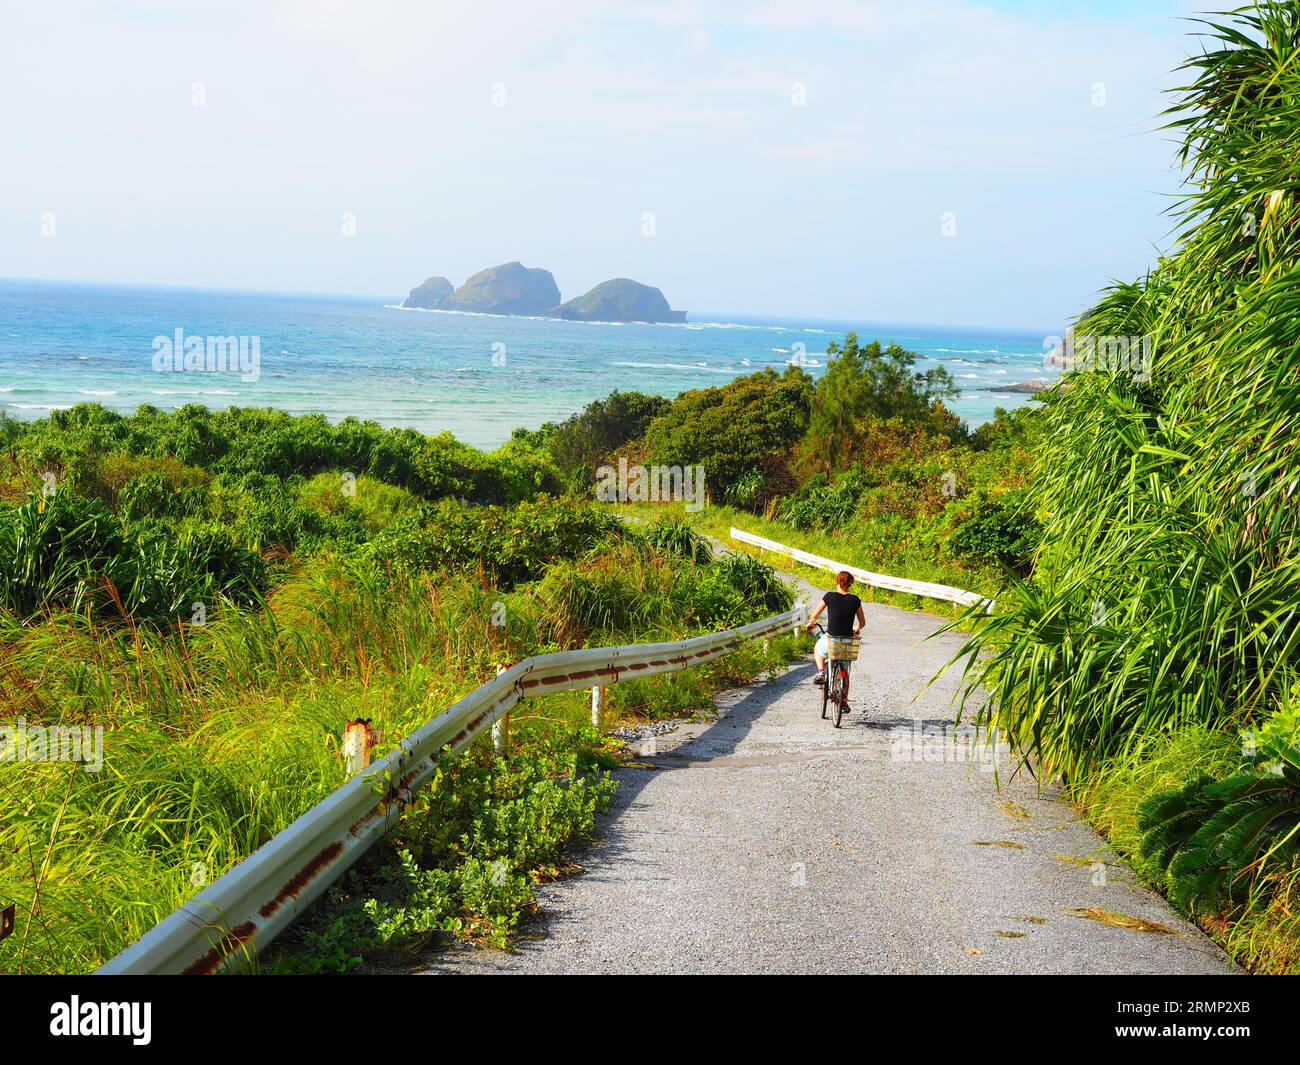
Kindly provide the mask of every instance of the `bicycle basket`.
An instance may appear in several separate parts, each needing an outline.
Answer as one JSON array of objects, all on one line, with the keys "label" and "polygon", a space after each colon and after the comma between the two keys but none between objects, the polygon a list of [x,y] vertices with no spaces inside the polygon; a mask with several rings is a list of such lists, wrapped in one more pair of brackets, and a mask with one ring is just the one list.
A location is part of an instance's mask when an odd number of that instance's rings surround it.
[{"label": "bicycle basket", "polygon": [[828,637],[828,659],[836,661],[854,661],[858,658],[862,639],[858,638]]}]

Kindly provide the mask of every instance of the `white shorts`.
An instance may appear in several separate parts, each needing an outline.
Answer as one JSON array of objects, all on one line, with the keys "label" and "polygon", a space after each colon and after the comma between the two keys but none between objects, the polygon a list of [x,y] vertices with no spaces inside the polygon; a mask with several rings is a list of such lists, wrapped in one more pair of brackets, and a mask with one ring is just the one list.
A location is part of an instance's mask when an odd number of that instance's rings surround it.
[{"label": "white shorts", "polygon": [[829,638],[826,633],[822,633],[818,638],[815,645],[815,654],[820,656],[824,661],[828,654]]}]

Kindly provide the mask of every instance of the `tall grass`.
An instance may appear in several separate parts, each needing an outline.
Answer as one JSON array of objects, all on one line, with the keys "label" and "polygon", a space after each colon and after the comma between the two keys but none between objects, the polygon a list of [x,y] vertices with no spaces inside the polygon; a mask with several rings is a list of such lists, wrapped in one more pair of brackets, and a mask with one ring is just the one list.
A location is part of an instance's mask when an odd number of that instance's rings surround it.
[{"label": "tall grass", "polygon": [[1295,454],[1300,432],[1300,275],[1293,151],[1300,94],[1300,13],[1293,4],[1268,4],[1206,31],[1206,50],[1186,64],[1193,78],[1169,113],[1172,127],[1182,132],[1190,186],[1177,215],[1183,238],[1179,248],[1142,281],[1115,286],[1078,325],[1079,334],[1154,338],[1150,381],[1128,372],[1078,372],[1049,400],[1040,474],[1028,493],[1044,530],[1032,583],[1012,583],[999,597],[1009,609],[982,627],[970,645],[973,682],[997,693],[987,714],[1048,770],[1077,777],[1095,762],[1144,744],[1151,735],[1201,725],[1235,727],[1277,708],[1300,662]]},{"label": "tall grass", "polygon": [[[763,600],[748,601],[722,568],[695,565],[642,544],[626,543],[578,562],[557,564],[541,584],[505,592],[472,577],[391,570],[354,557],[321,557],[277,588],[263,610],[222,609],[208,624],[170,633],[142,626],[103,625],[66,612],[23,626],[9,615],[0,645],[0,667],[10,711],[34,724],[76,722],[105,727],[103,770],[92,773],[68,764],[0,762],[0,895],[19,905],[19,931],[0,955],[0,970],[28,972],[84,972],[111,956],[334,790],[345,778],[338,742],[347,719],[367,718],[393,742],[493,675],[499,664],[564,646],[676,637],[773,612]],[[519,916],[518,892],[527,887],[528,868],[513,869],[514,893],[501,894],[480,862],[495,859],[486,843],[477,851],[425,855],[416,865],[457,876],[445,920],[499,939]],[[615,712],[654,714],[684,698],[698,708],[720,682],[768,669],[783,650],[748,649],[731,663],[711,663],[682,678],[659,678],[615,697]],[[580,694],[527,703],[517,713],[516,737],[528,748],[576,750],[602,742],[580,730],[588,711]],[[584,832],[594,797],[553,795],[566,811],[567,832]],[[414,918],[389,916],[393,936]],[[426,840],[434,830],[409,827],[406,834]],[[607,602],[619,603],[617,616],[592,607]],[[479,922],[474,899],[491,911]],[[495,780],[490,760],[479,768]]]},{"label": "tall grass", "polygon": [[[1236,733],[1282,715],[1300,667],[1300,515],[1296,461],[1300,437],[1300,209],[1294,151],[1300,129],[1300,7],[1270,1],[1201,27],[1201,50],[1185,64],[1188,80],[1165,115],[1180,136],[1188,188],[1174,211],[1178,246],[1144,278],[1112,286],[1076,326],[1080,337],[1151,339],[1151,366],[1113,365],[1071,373],[1048,400],[1038,475],[1026,496],[1043,529],[1032,578],[1001,589],[997,616],[979,620],[965,650],[967,695],[980,699],[983,723],[999,727],[1043,774],[1062,777],[1100,820],[1121,823],[1133,853],[1160,854],[1152,877],[1221,931],[1224,941],[1275,970],[1295,963],[1295,870],[1253,856],[1287,854],[1295,835],[1294,788],[1284,782],[1267,803],[1247,790],[1267,783],[1220,756],[1239,746]],[[1149,833],[1159,829],[1159,811],[1211,810],[1224,789],[1247,800],[1226,813],[1184,855],[1149,836],[1139,849],[1131,804],[1142,800]],[[1161,786],[1186,791],[1178,801],[1132,782],[1174,769]],[[1189,751],[1209,750],[1205,765],[1177,758]],[[1215,775],[1236,777],[1230,786],[1205,785]],[[1171,736],[1204,739],[1172,747]],[[1282,760],[1296,766],[1300,750]]]}]

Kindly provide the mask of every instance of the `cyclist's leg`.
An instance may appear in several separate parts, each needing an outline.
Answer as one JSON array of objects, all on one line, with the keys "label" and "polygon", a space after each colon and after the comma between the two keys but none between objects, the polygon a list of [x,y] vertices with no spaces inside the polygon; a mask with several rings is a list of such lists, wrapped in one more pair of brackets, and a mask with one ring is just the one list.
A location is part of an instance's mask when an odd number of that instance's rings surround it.
[{"label": "cyclist's leg", "polygon": [[842,671],[841,686],[841,696],[843,708],[847,711],[849,708],[848,697],[850,677],[850,663],[847,662],[840,665]]},{"label": "cyclist's leg", "polygon": [[813,654],[814,660],[817,667],[817,677],[825,677],[826,661],[826,656],[828,648],[828,643],[826,635],[822,633],[816,642]]}]

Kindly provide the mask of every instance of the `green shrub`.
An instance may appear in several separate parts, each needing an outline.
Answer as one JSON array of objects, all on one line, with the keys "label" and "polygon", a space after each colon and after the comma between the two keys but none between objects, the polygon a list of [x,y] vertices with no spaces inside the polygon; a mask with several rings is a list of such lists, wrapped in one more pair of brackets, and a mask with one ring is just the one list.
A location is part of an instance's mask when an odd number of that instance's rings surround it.
[{"label": "green shrub", "polygon": [[1245,903],[1257,883],[1276,873],[1293,871],[1300,852],[1300,685],[1295,685],[1288,701],[1256,732],[1246,734],[1241,767],[1221,779],[1199,771],[1180,788],[1155,793],[1139,808],[1138,827],[1142,834],[1141,853],[1164,871],[1171,900],[1186,910],[1215,910],[1225,903]]},{"label": "green shrub", "polygon": [[949,540],[949,548],[953,553],[996,564],[1021,577],[1027,577],[1032,569],[1032,559],[1040,531],[1037,521],[1027,511],[1022,497],[1014,492],[999,499],[982,503],[973,518],[960,526]]},{"label": "green shrub", "polygon": [[669,517],[658,520],[645,529],[644,538],[657,552],[672,554],[697,564],[705,564],[713,559],[713,551],[709,540],[680,518]]},{"label": "green shrub", "polygon": [[376,538],[366,556],[402,569],[459,571],[475,574],[507,588],[518,582],[539,577],[547,566],[557,561],[574,558],[599,545],[625,536],[624,526],[614,516],[593,504],[544,498],[508,508],[464,506],[449,502],[439,505],[425,525],[400,524]]},{"label": "green shrub", "polygon": [[61,607],[83,614],[122,616],[165,624],[180,617],[189,620],[193,603],[202,601],[207,609],[226,599],[249,601],[266,585],[267,567],[261,557],[239,545],[222,529],[188,523],[168,528],[148,525],[135,538],[128,535],[115,515],[101,503],[61,492],[49,497],[32,496],[20,507],[0,510],[0,605],[24,619]]},{"label": "green shrub", "polygon": [[162,473],[147,473],[134,476],[124,483],[118,495],[118,513],[127,522],[151,518],[175,518],[201,514],[206,509],[210,490],[205,482],[180,489]]},{"label": "green shrub", "polygon": [[103,575],[119,576],[128,550],[119,521],[103,504],[60,491],[48,497],[31,494],[23,505],[0,511],[0,604],[23,618],[61,606],[80,612],[87,607]]},{"label": "green shrub", "polygon": [[790,609],[793,602],[793,591],[780,577],[773,567],[750,555],[742,554],[725,554],[713,564],[725,581],[737,590],[742,599],[757,617],[785,612]]},{"label": "green shrub", "polygon": [[644,439],[651,463],[669,466],[703,465],[710,495],[714,500],[724,498],[727,490],[774,455],[787,453],[805,434],[813,388],[812,379],[797,366],[790,366],[782,376],[770,368],[751,376],[739,378],[721,387],[685,392],[649,423]]},{"label": "green shrub", "polygon": [[802,530],[816,529],[833,530],[847,525],[853,518],[864,492],[878,482],[870,472],[855,463],[832,484],[825,473],[814,473],[795,491],[783,499],[778,511],[778,519]]},{"label": "green shrub", "polygon": [[643,438],[651,421],[670,406],[670,401],[661,397],[614,390],[606,399],[592,402],[583,410],[551,428],[545,443],[559,468],[582,487],[594,480],[596,468],[614,455],[619,448]]}]

